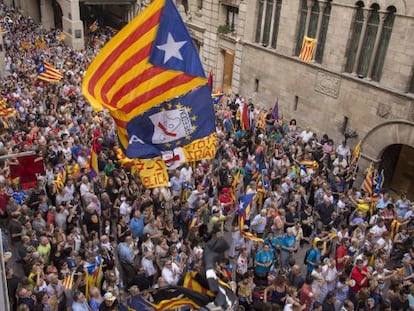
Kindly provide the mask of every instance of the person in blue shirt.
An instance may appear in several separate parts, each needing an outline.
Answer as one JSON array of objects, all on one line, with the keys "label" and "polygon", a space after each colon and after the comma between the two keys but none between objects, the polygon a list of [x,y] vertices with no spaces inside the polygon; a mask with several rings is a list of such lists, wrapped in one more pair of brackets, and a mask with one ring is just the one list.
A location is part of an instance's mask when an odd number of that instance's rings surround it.
[{"label": "person in blue shirt", "polygon": [[256,253],[255,260],[254,265],[255,263],[255,274],[258,280],[262,282],[267,282],[267,276],[271,266],[273,262],[273,255],[268,244],[264,244],[263,248],[259,251]]},{"label": "person in blue shirt", "polygon": [[392,201],[388,193],[384,193],[377,202],[376,205],[376,209],[382,209],[386,208],[388,204],[392,203]]},{"label": "person in blue shirt", "polygon": [[280,242],[281,256],[280,255],[282,269],[283,268],[288,268],[289,266],[289,262],[292,255],[297,249],[296,241],[296,237],[294,234],[293,228],[289,227],[286,231],[286,234],[282,237]]},{"label": "person in blue shirt", "polygon": [[274,254],[276,256],[280,251],[280,239],[272,233],[270,232],[264,240],[264,243],[268,245],[269,245],[270,249]]},{"label": "person in blue shirt", "polygon": [[130,223],[130,227],[132,234],[134,238],[141,238],[143,234],[144,226],[145,226],[144,221],[145,216],[141,214],[141,212],[140,210],[136,210],[134,213],[134,217],[131,219]]},{"label": "person in blue shirt", "polygon": [[307,274],[310,275],[315,267],[321,263],[321,251],[323,247],[323,241],[317,241],[312,248],[305,258],[305,262],[307,265]]}]

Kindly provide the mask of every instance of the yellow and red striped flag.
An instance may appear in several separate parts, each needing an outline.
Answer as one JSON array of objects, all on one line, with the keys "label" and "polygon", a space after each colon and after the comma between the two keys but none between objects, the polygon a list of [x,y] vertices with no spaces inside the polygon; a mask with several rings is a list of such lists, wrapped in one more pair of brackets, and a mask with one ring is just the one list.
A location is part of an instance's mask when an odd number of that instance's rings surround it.
[{"label": "yellow and red striped flag", "polygon": [[363,183],[361,187],[364,192],[369,194],[370,197],[372,197],[373,193],[373,163],[371,162],[364,180]]},{"label": "yellow and red striped flag", "polygon": [[310,63],[313,58],[316,47],[317,40],[316,39],[305,36],[303,40],[302,48],[300,53],[299,58],[304,61]]},{"label": "yellow and red striped flag", "polygon": [[[129,121],[153,107],[168,100],[187,93],[195,88],[208,83],[198,56],[195,60],[190,49],[193,43],[188,40],[182,41],[184,37],[180,23],[166,14],[172,15],[177,10],[171,0],[155,0],[147,8],[113,37],[103,48],[88,68],[83,81],[82,92],[95,110],[109,109],[117,125],[118,135],[123,149],[127,149],[129,138],[126,128]],[[183,21],[182,26],[186,31]]]},{"label": "yellow and red striped flag", "polygon": [[73,286],[74,278],[74,272],[70,273],[72,274],[67,274],[61,282],[63,286],[66,290],[71,290]]},{"label": "yellow and red striped flag", "polygon": [[59,167],[59,171],[54,182],[56,188],[59,192],[64,188],[66,180],[66,172],[64,168],[62,166],[60,169]]},{"label": "yellow and red striped flag", "polygon": [[99,23],[96,19],[89,27],[89,30],[92,32],[96,32],[99,28]]},{"label": "yellow and red striped flag", "polygon": [[56,38],[58,41],[62,41],[66,39],[66,35],[63,31],[59,31],[56,37]]},{"label": "yellow and red striped flag", "polygon": [[361,150],[361,141],[359,141],[359,142],[355,147],[353,151],[350,163],[352,165],[356,163],[357,163]]},{"label": "yellow and red striped flag", "polygon": [[44,39],[39,36],[37,36],[35,40],[35,47],[38,49],[43,50],[47,49],[47,45]]},{"label": "yellow and red striped flag", "polygon": [[0,100],[0,117],[7,118],[15,115],[17,112],[15,108],[11,108],[7,107],[7,103],[5,99],[4,98]]},{"label": "yellow and red striped flag", "polygon": [[[171,168],[175,165],[214,157],[216,148],[214,108],[211,104],[211,93],[207,86],[207,81],[198,52],[180,15],[172,0],[155,0],[140,14],[113,37],[104,47],[88,68],[83,80],[82,92],[96,112],[107,108],[116,123],[120,147],[128,158],[151,159],[156,162],[154,167],[159,169],[158,173],[164,176],[166,172],[166,167]],[[207,144],[212,147],[208,153],[200,153],[199,146]],[[162,179],[155,181],[154,186],[167,182]],[[140,169],[140,175],[145,171]]]},{"label": "yellow and red striped flag", "polygon": [[247,218],[250,213],[251,206],[253,199],[254,201],[255,195],[253,193],[247,194],[246,194],[241,197],[240,196],[239,202],[240,204],[238,212],[239,218],[239,228],[241,235],[253,241],[261,243],[265,243],[263,239],[258,237],[252,233],[245,231],[244,225]]},{"label": "yellow and red striped flag", "polygon": [[32,45],[30,41],[21,41],[21,49],[25,50],[27,50],[25,51],[30,50]]},{"label": "yellow and red striped flag", "polygon": [[47,62],[41,62],[40,65],[37,70],[38,75],[37,77],[42,80],[50,82],[58,82],[63,78],[63,74],[61,73],[49,63]]}]

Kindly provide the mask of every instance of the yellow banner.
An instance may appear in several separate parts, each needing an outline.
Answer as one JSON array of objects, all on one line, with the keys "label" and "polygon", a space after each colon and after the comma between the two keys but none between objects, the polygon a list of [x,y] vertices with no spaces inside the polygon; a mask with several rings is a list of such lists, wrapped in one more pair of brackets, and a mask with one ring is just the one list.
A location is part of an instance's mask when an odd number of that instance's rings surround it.
[{"label": "yellow banner", "polygon": [[209,136],[204,138],[195,140],[189,144],[183,147],[185,158],[185,162],[190,162],[199,161],[205,159],[210,159],[214,158],[216,153],[217,147],[217,136],[215,132]]},{"label": "yellow banner", "polygon": [[[131,159],[125,156],[120,148],[117,149],[117,158],[123,166],[130,167],[132,173],[138,172],[139,175],[143,184],[147,188],[152,188],[168,186],[169,180],[165,159],[159,157],[151,159]],[[179,158],[174,164],[169,166],[170,169],[176,168],[186,162],[195,162],[204,159],[212,159],[216,155],[217,143],[216,133],[214,133],[209,136],[201,139],[198,139],[183,147],[176,151],[184,156]]]},{"label": "yellow banner", "polygon": [[160,158],[155,158],[153,159],[135,159],[135,165],[140,177],[143,184],[146,188],[153,188],[165,186],[168,186],[169,178],[166,167],[164,161]]}]

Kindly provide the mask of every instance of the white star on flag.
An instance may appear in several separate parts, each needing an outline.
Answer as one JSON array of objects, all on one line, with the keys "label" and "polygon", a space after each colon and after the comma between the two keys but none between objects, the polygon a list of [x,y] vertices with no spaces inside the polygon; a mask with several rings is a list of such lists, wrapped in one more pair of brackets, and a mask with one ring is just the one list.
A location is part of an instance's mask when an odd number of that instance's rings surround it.
[{"label": "white star on flag", "polygon": [[165,52],[164,57],[164,64],[169,61],[172,57],[174,57],[180,60],[183,60],[182,56],[180,52],[181,47],[185,45],[188,41],[174,41],[174,39],[170,32],[169,34],[168,32],[168,36],[166,44],[161,45],[157,45],[157,48]]}]

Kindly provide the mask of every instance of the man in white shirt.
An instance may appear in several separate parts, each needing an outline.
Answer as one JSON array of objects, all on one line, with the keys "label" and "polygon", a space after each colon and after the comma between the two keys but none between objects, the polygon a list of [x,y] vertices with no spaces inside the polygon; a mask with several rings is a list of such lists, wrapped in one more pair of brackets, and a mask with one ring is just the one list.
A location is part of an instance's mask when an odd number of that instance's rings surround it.
[{"label": "man in white shirt", "polygon": [[192,181],[193,173],[192,167],[188,164],[190,163],[185,163],[183,167],[180,171],[180,178],[181,180],[189,185],[192,185]]},{"label": "man in white shirt", "polygon": [[167,260],[162,270],[162,276],[165,280],[168,285],[177,285],[181,273],[180,269],[175,262],[170,261],[172,260]]},{"label": "man in white shirt", "polygon": [[344,139],[341,144],[337,146],[336,151],[338,154],[343,156],[343,158],[349,162],[351,154],[351,153],[350,149],[348,145],[346,145],[346,141]]},{"label": "man in white shirt", "polygon": [[305,130],[301,132],[300,137],[301,137],[303,142],[306,143],[308,143],[311,138],[313,137],[313,132],[309,129],[311,128],[306,128]]},{"label": "man in white shirt", "polygon": [[130,221],[130,216],[132,208],[131,203],[132,203],[132,199],[129,197],[121,197],[122,204],[121,202],[119,209],[119,214],[125,216],[125,220],[128,225]]},{"label": "man in white shirt", "polygon": [[92,187],[89,181],[87,176],[83,176],[81,180],[80,191],[80,193],[84,206],[87,206],[91,201],[92,195],[94,195],[93,192]]},{"label": "man in white shirt", "polygon": [[262,237],[265,229],[266,228],[267,220],[266,216],[267,212],[266,209],[262,209],[259,214],[256,215],[253,219],[250,226],[252,230],[256,233],[258,237]]},{"label": "man in white shirt", "polygon": [[146,278],[148,278],[150,281],[152,285],[157,272],[156,268],[155,270],[154,261],[154,256],[152,251],[147,251],[144,255],[141,261],[141,264],[145,274]]}]

